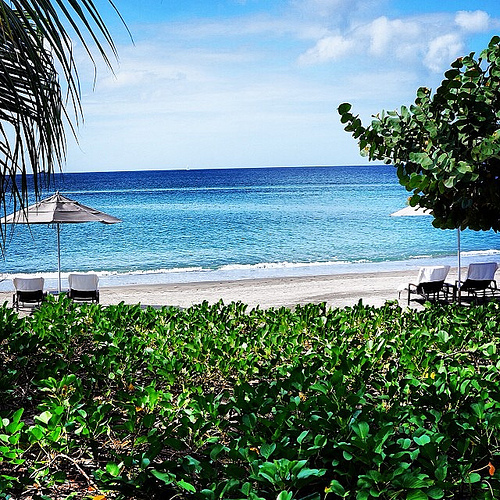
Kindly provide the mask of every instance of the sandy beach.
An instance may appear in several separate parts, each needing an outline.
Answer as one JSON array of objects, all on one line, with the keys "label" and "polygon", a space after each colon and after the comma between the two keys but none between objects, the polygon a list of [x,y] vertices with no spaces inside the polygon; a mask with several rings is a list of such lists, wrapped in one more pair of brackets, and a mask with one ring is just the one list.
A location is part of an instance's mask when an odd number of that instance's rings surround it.
[{"label": "sandy beach", "polygon": [[[106,305],[121,303],[160,306],[171,305],[185,308],[206,301],[213,303],[222,300],[226,303],[237,301],[243,302],[251,308],[292,307],[298,304],[326,302],[330,307],[339,307],[352,306],[361,300],[365,305],[382,306],[387,301],[397,300],[399,285],[415,281],[418,270],[399,271],[343,274],[322,276],[294,277],[211,282],[119,286],[100,289],[101,304]],[[12,293],[5,292],[0,294],[2,302],[12,303]],[[456,270],[452,269],[446,281],[454,283],[456,276]],[[406,298],[404,292],[399,303],[406,307]],[[418,303],[412,301],[412,306],[418,307]]]}]

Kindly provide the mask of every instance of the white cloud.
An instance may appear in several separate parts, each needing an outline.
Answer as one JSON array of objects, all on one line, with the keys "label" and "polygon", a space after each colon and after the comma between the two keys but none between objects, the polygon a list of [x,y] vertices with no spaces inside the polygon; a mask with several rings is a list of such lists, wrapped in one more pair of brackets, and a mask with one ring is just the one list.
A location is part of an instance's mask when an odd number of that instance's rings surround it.
[{"label": "white cloud", "polygon": [[346,56],[352,51],[355,45],[354,40],[350,40],[339,35],[333,35],[322,38],[318,41],[315,46],[299,57],[299,63],[304,64],[312,64],[319,63],[331,60],[336,60]]},{"label": "white cloud", "polygon": [[338,29],[334,34],[330,34],[319,39],[314,46],[305,51],[299,58],[299,63],[318,64],[360,57],[368,66],[376,61],[389,66],[403,63],[440,73],[466,48],[467,36],[473,33],[483,32],[492,28],[495,23],[485,11],[466,12],[462,11],[455,14],[438,13],[390,19],[386,16],[380,16],[367,22],[363,22],[357,19],[352,19],[349,25],[342,30]]},{"label": "white cloud", "polygon": [[443,66],[447,66],[452,61],[461,54],[464,49],[464,43],[457,34],[446,34],[432,39],[429,43],[428,51],[424,59],[424,62],[427,67],[433,71],[438,72],[442,70]]},{"label": "white cloud", "polygon": [[483,32],[488,30],[490,23],[490,16],[486,12],[479,10],[475,11],[460,11],[456,14],[455,19],[456,24],[462,28],[466,31],[471,32]]},{"label": "white cloud", "polygon": [[421,30],[416,22],[412,21],[404,21],[400,19],[390,20],[387,17],[383,16],[374,20],[371,24],[366,27],[366,31],[370,39],[370,44],[369,49],[371,54],[378,56],[382,56],[394,52],[398,53],[398,47],[407,45],[409,40],[410,44],[414,44],[421,34]]},{"label": "white cloud", "polygon": [[344,58],[350,58],[356,55],[367,55],[386,60],[394,59],[401,60],[416,60],[425,50],[424,31],[421,25],[415,20],[405,20],[397,19],[391,20],[383,15],[366,24],[360,24],[352,28],[345,37],[339,34],[326,36],[318,41],[315,46],[309,49],[299,57],[299,62],[303,64],[316,64],[331,61],[337,61]]}]

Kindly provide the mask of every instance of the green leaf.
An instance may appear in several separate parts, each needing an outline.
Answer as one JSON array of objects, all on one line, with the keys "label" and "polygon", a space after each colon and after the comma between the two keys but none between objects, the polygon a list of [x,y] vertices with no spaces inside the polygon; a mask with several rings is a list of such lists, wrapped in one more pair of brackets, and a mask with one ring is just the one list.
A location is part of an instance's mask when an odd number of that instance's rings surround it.
[{"label": "green leaf", "polygon": [[468,481],[471,483],[476,483],[481,481],[481,475],[477,473],[471,473],[470,475],[469,473]]},{"label": "green leaf", "polygon": [[407,500],[428,500],[428,496],[424,491],[420,490],[416,490],[409,492],[406,497]]},{"label": "green leaf", "polygon": [[412,443],[412,442],[409,438],[405,438],[403,439],[399,439],[398,442],[400,444],[401,448],[405,450],[409,449]]},{"label": "green leaf", "polygon": [[106,465],[106,470],[111,476],[115,477],[119,476],[120,472],[120,468],[119,467],[116,463],[110,462],[109,461]]},{"label": "green leaf", "polygon": [[343,103],[339,105],[338,110],[339,114],[343,115],[351,110],[352,106],[350,103]]},{"label": "green leaf", "polygon": [[205,498],[206,498],[210,500],[215,500],[215,492],[209,489],[203,489],[200,493],[204,499]]},{"label": "green leaf", "polygon": [[369,433],[369,427],[368,423],[364,422],[360,422],[358,423],[354,423],[352,426],[353,431],[362,439],[365,440]]},{"label": "green leaf", "polygon": [[323,383],[321,382],[317,382],[312,385],[311,385],[310,389],[313,390],[318,391],[324,394],[328,394],[328,387]]},{"label": "green leaf", "polygon": [[13,414],[12,419],[12,423],[19,423],[19,422],[24,411],[24,408],[20,408]]},{"label": "green leaf", "polygon": [[451,69],[445,72],[444,75],[447,79],[452,80],[456,78],[456,77],[460,75],[460,71],[459,70],[454,68],[455,69]]},{"label": "green leaf", "polygon": [[298,444],[301,445],[303,441],[307,436],[309,433],[310,432],[306,430],[301,433],[297,439]]},{"label": "green leaf", "polygon": [[260,449],[260,454],[267,460],[272,454],[275,450],[276,449],[276,445],[277,444],[274,443],[270,444],[263,444]]},{"label": "green leaf", "polygon": [[370,495],[369,496],[369,492],[364,490],[361,490],[357,492],[356,496],[356,500],[368,500]]},{"label": "green leaf", "polygon": [[176,484],[183,489],[190,492],[195,493],[196,493],[196,491],[195,487],[191,484],[183,480],[181,480],[176,483]]},{"label": "green leaf", "polygon": [[228,448],[221,444],[217,444],[216,443],[210,452],[210,459],[214,461],[217,460],[218,456],[223,452],[228,451]]},{"label": "green leaf", "polygon": [[286,491],[281,491],[277,497],[276,500],[292,500],[293,497],[293,493]]},{"label": "green leaf", "polygon": [[444,497],[444,492],[442,489],[435,487],[428,490],[427,491],[428,496],[432,499],[438,500]]},{"label": "green leaf", "polygon": [[161,472],[157,470],[150,470],[151,474],[155,477],[161,481],[166,484],[170,484],[175,481],[175,475],[169,472]]},{"label": "green leaf", "polygon": [[437,335],[438,340],[442,343],[446,343],[450,340],[450,336],[448,332],[443,330],[440,330]]},{"label": "green leaf", "polygon": [[50,420],[52,416],[52,413],[48,411],[46,411],[39,415],[34,417],[34,420],[37,422],[47,425]]},{"label": "green leaf", "polygon": [[450,189],[454,187],[456,183],[456,176],[450,176],[444,180],[443,184],[446,188]]},{"label": "green leaf", "polygon": [[423,182],[424,176],[415,174],[412,174],[409,181],[408,186],[411,189],[419,188],[421,183]]},{"label": "green leaf", "polygon": [[[44,429],[38,425],[29,428],[29,432],[34,439],[36,441],[37,441],[41,440],[44,435]],[[30,442],[34,442],[33,441],[30,437]]]},{"label": "green leaf", "polygon": [[338,496],[343,497],[347,494],[343,486],[336,480],[332,480],[329,485],[325,490],[325,494],[331,492]]},{"label": "green leaf", "polygon": [[431,442],[431,438],[426,434],[424,434],[419,437],[415,437],[413,438],[414,442],[420,446],[423,446]]},{"label": "green leaf", "polygon": [[322,477],[326,472],[326,469],[318,469],[302,468],[297,475],[298,480],[299,479],[304,479],[308,478],[312,476],[318,477]]},{"label": "green leaf", "polygon": [[447,473],[447,467],[445,466],[441,466],[436,468],[435,473],[436,478],[440,481],[444,481],[446,479]]}]

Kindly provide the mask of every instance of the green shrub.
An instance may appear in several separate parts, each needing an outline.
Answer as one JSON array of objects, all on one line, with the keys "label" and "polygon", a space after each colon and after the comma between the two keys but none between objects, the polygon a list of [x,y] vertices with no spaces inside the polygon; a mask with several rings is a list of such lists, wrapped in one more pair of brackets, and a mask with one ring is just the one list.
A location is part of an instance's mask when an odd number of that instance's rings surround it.
[{"label": "green shrub", "polygon": [[0,310],[1,339],[0,358],[0,498],[91,498],[152,499],[187,498],[210,499],[424,499],[491,499],[500,497],[499,474],[493,469],[500,461],[500,361],[497,353],[500,309],[496,303],[478,307],[428,307],[421,312],[405,311],[390,303],[380,309],[359,305],[343,309],[328,309],[324,304],[300,306],[294,309],[249,310],[241,303],[209,305],[205,303],[186,309],[88,305],[76,306],[63,297],[49,301],[28,317],[21,319],[4,305]]}]

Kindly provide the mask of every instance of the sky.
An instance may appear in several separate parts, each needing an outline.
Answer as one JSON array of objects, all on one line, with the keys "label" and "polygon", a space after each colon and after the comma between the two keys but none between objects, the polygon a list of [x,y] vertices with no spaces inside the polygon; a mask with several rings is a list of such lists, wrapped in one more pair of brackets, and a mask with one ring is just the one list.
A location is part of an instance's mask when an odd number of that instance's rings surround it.
[{"label": "sky", "polygon": [[419,0],[216,0],[115,0],[115,4],[126,23],[133,40],[106,0],[96,0],[96,4],[115,41],[119,57],[112,72],[97,60],[97,74],[79,42],[74,41],[74,52],[81,82],[84,120],[77,129],[77,141],[68,130],[68,150],[64,172],[128,170],[153,170],[245,167],[366,164],[367,160],[361,157],[355,139],[342,128],[337,109],[342,102],[350,102],[365,123],[382,110],[391,110],[413,103],[418,88],[424,86],[436,89],[453,60],[472,51],[479,54],[493,36],[500,33],[500,2],[496,0]]}]

